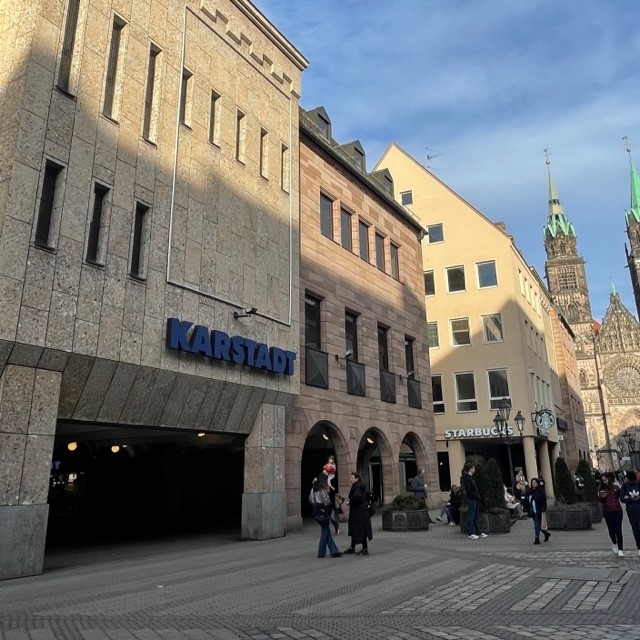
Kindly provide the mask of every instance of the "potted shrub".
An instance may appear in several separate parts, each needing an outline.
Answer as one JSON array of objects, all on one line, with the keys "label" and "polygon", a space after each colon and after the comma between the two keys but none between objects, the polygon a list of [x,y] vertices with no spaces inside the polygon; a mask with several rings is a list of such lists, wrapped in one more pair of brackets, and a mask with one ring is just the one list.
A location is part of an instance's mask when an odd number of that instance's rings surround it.
[{"label": "potted shrub", "polygon": [[413,494],[398,494],[391,503],[382,508],[382,524],[383,530],[390,531],[405,531],[428,530],[430,521],[428,510],[426,504],[423,500],[417,500]]},{"label": "potted shrub", "polygon": [[576,470],[576,475],[582,479],[581,487],[578,493],[579,502],[588,504],[590,509],[593,523],[597,523],[602,521],[602,512],[600,503],[598,499],[598,489],[590,466],[586,459],[579,460]]},{"label": "potted shrub", "polygon": [[547,518],[549,529],[590,529],[592,525],[591,511],[588,505],[578,503],[578,497],[574,479],[563,458],[557,458],[555,465],[555,480],[554,487],[555,491],[556,505],[547,509]]}]

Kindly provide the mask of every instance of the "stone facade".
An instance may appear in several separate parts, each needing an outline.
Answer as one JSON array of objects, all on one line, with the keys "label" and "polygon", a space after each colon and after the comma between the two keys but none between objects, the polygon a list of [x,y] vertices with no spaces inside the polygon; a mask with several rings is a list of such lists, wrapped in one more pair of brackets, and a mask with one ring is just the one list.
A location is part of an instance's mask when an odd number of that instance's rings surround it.
[{"label": "stone facade", "polygon": [[[565,216],[549,172],[549,215],[544,238],[547,260],[545,265],[549,289],[555,303],[570,324],[575,337],[578,380],[581,388],[589,446],[593,463],[603,469],[618,468],[618,453],[616,445],[625,433],[640,429],[640,324],[624,306],[616,292],[612,292],[609,305],[601,325],[593,320],[588,289],[584,259],[578,254],[577,237],[573,226]],[[637,243],[640,238],[637,233],[636,216],[639,216],[634,188],[637,178],[632,165],[632,205],[626,217],[628,234],[631,250],[627,249],[632,285],[635,289],[634,257],[637,253]]]},{"label": "stone facade", "polygon": [[[308,347],[301,354],[302,383],[291,426],[287,431],[287,489],[289,528],[300,528],[301,502],[306,502],[310,481],[327,458],[312,458],[316,445],[336,454],[338,490],[346,496],[350,487],[349,472],[359,470],[369,488],[387,503],[407,487],[407,472],[403,460],[406,453],[412,458],[411,477],[416,469],[425,468],[430,503],[436,500],[438,481],[425,320],[420,240],[423,228],[417,219],[394,201],[391,175],[367,173],[362,147],[356,142],[340,146],[331,136],[329,115],[322,108],[303,113],[300,123],[301,201],[300,306],[302,344]],[[379,327],[385,327],[387,363],[383,363],[379,343]],[[394,398],[383,402],[381,387],[388,383],[394,389]],[[421,401],[410,406],[409,387]],[[312,466],[307,470],[301,463],[307,453]],[[352,334],[346,325],[347,314],[353,319]],[[314,332],[315,317],[319,318],[319,335]],[[356,379],[361,373],[361,386],[349,376],[351,371]],[[314,304],[319,304],[319,316],[314,316]],[[301,478],[301,468],[310,476]]]},{"label": "stone facade", "polygon": [[[299,387],[298,369],[291,377],[166,348],[166,320],[172,317],[298,353],[298,257],[299,253],[298,106],[301,73],[307,62],[251,4],[245,1],[145,0],[26,0],[13,4],[0,21],[0,96],[0,371],[0,510],[0,538],[4,545],[28,537],[32,543],[15,554],[0,553],[0,579],[41,572],[46,524],[47,488],[54,437],[61,425],[76,422],[165,428],[246,434],[242,534],[259,539],[285,534],[284,428]],[[252,309],[246,318],[233,315],[245,308]]]}]

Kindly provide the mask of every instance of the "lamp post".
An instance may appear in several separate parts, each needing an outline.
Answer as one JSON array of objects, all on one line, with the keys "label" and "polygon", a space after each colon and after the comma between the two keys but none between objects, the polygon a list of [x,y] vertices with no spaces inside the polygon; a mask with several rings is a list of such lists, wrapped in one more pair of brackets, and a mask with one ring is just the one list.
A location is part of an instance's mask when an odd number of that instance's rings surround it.
[{"label": "lamp post", "polygon": [[[512,459],[511,446],[513,442],[513,438],[509,432],[508,420],[510,415],[511,403],[505,397],[499,402],[496,414],[493,421],[498,433],[500,439],[504,441],[507,446],[510,477],[512,491],[515,485],[515,480]],[[520,437],[522,437],[524,427],[525,419],[519,409],[514,419],[514,421]]]}]

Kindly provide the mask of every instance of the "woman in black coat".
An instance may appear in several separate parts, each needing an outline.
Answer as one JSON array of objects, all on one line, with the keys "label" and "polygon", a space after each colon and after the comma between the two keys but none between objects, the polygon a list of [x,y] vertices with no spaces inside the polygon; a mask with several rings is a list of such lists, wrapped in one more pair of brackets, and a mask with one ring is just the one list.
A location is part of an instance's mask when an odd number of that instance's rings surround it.
[{"label": "woman in black coat", "polygon": [[534,529],[535,537],[534,544],[540,544],[539,536],[541,532],[545,535],[545,542],[549,540],[550,535],[546,529],[542,529],[542,516],[546,511],[547,507],[545,490],[543,484],[536,478],[532,478],[530,482],[530,487],[527,493],[527,501],[529,505],[529,516],[534,518]]},{"label": "woman in black coat", "polygon": [[359,473],[353,472],[350,477],[352,484],[348,498],[349,507],[348,530],[348,534],[351,538],[351,546],[343,552],[346,554],[356,554],[355,547],[358,543],[362,545],[362,550],[356,555],[369,555],[367,541],[373,539],[373,537],[368,505],[367,491]]}]

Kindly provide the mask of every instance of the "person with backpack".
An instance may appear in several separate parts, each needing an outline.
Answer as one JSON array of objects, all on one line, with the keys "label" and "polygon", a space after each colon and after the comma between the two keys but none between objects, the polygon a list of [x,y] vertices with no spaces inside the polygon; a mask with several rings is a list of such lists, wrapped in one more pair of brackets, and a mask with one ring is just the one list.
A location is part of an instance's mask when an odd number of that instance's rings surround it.
[{"label": "person with backpack", "polygon": [[[348,534],[351,538],[351,543],[349,548],[343,553],[369,556],[368,542],[373,539],[369,507],[369,496],[365,485],[362,481],[359,472],[353,472],[350,476],[352,484],[348,498],[349,509],[348,526]],[[356,552],[355,547],[359,544],[363,545],[361,551]]]},{"label": "person with backpack", "polygon": [[636,480],[636,471],[626,471],[626,480],[622,486],[620,493],[620,501],[626,505],[626,511],[632,530],[639,555],[640,555],[640,481]]},{"label": "person with backpack", "polygon": [[327,549],[333,559],[343,555],[338,549],[332,536],[330,527],[331,521],[332,504],[329,492],[329,485],[328,476],[324,470],[314,479],[309,497],[313,512],[313,516],[320,527],[320,536],[317,555],[318,558],[325,558]]}]

